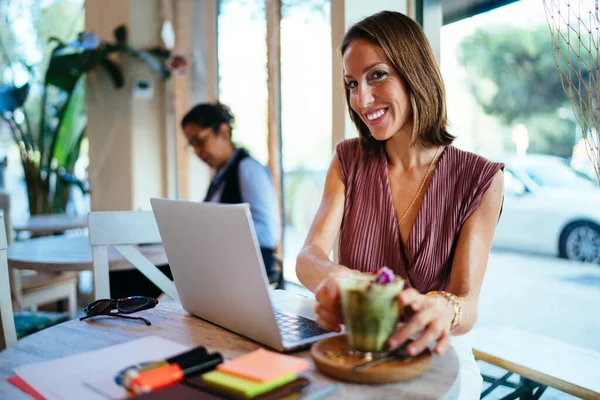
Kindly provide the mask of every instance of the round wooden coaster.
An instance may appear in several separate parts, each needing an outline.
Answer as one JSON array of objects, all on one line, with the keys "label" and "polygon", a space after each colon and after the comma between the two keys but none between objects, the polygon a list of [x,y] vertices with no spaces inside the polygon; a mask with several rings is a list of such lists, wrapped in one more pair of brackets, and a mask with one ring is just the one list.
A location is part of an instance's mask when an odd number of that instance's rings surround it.
[{"label": "round wooden coaster", "polygon": [[420,355],[416,357],[410,357],[406,359],[386,362],[365,369],[359,372],[354,372],[352,368],[366,362],[359,357],[348,355],[348,347],[345,335],[341,335],[322,340],[314,344],[311,349],[311,355],[318,369],[325,374],[346,381],[360,383],[387,383],[403,381],[413,379],[421,375],[429,369],[431,364],[431,353],[428,349]]}]

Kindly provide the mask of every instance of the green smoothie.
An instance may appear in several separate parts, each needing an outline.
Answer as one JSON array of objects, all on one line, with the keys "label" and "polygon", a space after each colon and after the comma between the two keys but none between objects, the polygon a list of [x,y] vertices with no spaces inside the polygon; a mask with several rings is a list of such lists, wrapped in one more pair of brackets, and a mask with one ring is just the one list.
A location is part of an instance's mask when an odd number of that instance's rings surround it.
[{"label": "green smoothie", "polygon": [[352,273],[338,278],[344,322],[348,333],[347,338],[352,351],[375,353],[385,350],[386,341],[394,331],[401,310],[397,298],[404,286],[404,280],[399,277],[394,277],[385,283],[377,283],[379,275],[364,273]]}]

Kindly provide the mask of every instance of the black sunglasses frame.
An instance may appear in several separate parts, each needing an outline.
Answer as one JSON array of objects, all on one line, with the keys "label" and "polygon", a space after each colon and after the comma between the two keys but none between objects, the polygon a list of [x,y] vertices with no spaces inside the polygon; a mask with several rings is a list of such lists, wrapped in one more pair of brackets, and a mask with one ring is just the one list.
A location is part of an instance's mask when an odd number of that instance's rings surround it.
[{"label": "black sunglasses frame", "polygon": [[[98,316],[109,316],[135,320],[140,320],[144,322],[149,326],[152,325],[150,321],[142,317],[133,317],[125,315],[130,314],[140,311],[153,308],[158,304],[158,300],[150,297],[140,296],[133,296],[121,299],[99,299],[85,306],[84,309],[85,316],[78,319],[81,321]],[[138,301],[140,300],[144,300],[144,302],[138,306],[127,308],[125,304],[128,301]],[[103,302],[107,304],[103,307],[95,310],[93,309]],[[117,310],[117,313],[112,311]]]}]

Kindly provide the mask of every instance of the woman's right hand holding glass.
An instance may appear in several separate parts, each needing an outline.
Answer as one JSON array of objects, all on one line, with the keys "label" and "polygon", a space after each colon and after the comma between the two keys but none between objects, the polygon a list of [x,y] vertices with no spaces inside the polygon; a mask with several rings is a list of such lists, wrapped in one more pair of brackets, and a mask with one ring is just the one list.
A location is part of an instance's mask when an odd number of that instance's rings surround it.
[{"label": "woman's right hand holding glass", "polygon": [[340,293],[337,279],[343,274],[348,273],[349,269],[343,266],[341,269],[330,273],[318,286],[315,291],[315,295],[317,303],[315,307],[316,318],[316,322],[325,329],[335,332],[341,332],[343,321],[340,299]]}]

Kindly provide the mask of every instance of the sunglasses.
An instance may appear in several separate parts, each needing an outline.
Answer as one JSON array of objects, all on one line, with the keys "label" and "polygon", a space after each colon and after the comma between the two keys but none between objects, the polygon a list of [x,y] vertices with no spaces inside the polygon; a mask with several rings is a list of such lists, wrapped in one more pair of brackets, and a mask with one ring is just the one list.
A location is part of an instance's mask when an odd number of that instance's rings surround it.
[{"label": "sunglasses", "polygon": [[121,299],[99,299],[85,306],[84,309],[85,316],[78,319],[82,321],[92,317],[101,316],[110,316],[135,320],[143,320],[148,326],[152,325],[150,321],[141,317],[133,317],[123,314],[131,314],[136,312],[153,308],[158,304],[158,300],[150,297],[140,296],[134,296]]}]

